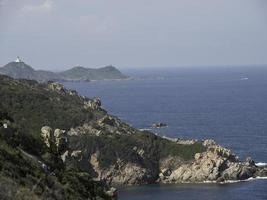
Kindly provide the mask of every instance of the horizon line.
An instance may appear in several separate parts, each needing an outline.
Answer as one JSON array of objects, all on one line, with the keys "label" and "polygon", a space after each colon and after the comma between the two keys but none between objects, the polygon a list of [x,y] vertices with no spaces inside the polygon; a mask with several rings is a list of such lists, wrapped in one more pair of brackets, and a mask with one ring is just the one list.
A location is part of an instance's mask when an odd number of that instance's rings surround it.
[{"label": "horizon line", "polygon": [[[155,69],[168,69],[187,68],[212,68],[217,67],[222,68],[222,67],[226,68],[231,67],[267,67],[267,63],[265,64],[209,64],[191,65],[182,65],[170,66],[172,65],[164,66],[154,66],[150,65],[142,66],[143,65],[137,66],[139,65],[133,66],[121,66],[112,64],[108,64],[98,67],[88,67],[85,65],[80,64],[74,65],[71,66],[73,67],[64,67],[55,69],[51,69],[49,66],[48,68],[38,67],[36,69],[36,66],[32,67],[32,65],[27,63],[23,60],[21,61],[30,66],[34,69],[37,70],[45,70],[53,72],[57,72],[61,70],[67,70],[71,69],[75,67],[82,67],[86,68],[97,69],[109,66],[113,66],[117,68],[122,70],[124,69],[128,70]],[[11,61],[5,64],[0,64],[0,68],[1,68],[8,64],[17,61],[13,60],[15,61]]]}]

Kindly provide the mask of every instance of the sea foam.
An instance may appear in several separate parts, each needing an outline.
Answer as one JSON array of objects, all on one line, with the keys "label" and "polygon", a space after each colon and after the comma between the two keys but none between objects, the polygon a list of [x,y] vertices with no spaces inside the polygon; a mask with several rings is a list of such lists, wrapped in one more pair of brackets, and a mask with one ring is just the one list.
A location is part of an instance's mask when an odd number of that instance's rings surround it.
[{"label": "sea foam", "polygon": [[259,167],[263,167],[267,166],[267,163],[259,162],[260,163],[255,163],[255,165]]}]

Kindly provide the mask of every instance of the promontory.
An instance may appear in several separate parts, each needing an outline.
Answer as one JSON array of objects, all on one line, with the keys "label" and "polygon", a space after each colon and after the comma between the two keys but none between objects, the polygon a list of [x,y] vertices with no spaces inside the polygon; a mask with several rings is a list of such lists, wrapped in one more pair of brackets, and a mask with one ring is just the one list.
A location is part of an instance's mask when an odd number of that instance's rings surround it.
[{"label": "promontory", "polygon": [[244,161],[240,160],[233,152],[217,144],[212,140],[186,140],[160,137],[148,131],[142,131],[133,127],[112,115],[102,108],[99,100],[79,95],[76,91],[66,89],[61,84],[54,82],[42,83],[32,80],[18,80],[0,74],[0,199],[15,199],[15,197],[29,199],[116,199],[116,187],[121,186],[150,184],[155,183],[190,183],[210,181],[222,183],[231,180],[244,180],[252,177],[267,176],[267,169],[263,167],[257,167],[253,159],[248,158]]}]

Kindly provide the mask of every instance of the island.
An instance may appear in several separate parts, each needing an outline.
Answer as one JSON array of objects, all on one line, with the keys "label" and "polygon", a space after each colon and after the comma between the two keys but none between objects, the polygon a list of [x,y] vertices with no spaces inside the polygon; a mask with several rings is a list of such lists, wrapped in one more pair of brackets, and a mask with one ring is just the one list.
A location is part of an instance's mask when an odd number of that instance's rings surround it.
[{"label": "island", "polygon": [[16,79],[25,79],[36,80],[40,82],[53,81],[81,81],[104,80],[119,80],[128,79],[129,77],[121,73],[118,69],[111,65],[104,67],[95,69],[78,66],[72,68],[61,72],[54,72],[42,70],[36,70],[29,65],[24,62],[18,57],[15,61],[9,63],[0,68],[0,74],[6,75],[12,77]]}]

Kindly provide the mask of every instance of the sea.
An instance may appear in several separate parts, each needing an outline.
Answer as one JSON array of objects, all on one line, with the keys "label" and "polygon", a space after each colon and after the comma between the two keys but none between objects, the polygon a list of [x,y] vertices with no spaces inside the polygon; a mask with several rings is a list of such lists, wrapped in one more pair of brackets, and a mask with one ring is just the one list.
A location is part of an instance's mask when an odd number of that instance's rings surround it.
[{"label": "sea", "polygon": [[[80,94],[90,97],[100,97],[104,108],[111,114],[117,116],[126,122],[140,129],[148,129],[161,136],[189,139],[213,139],[218,143],[232,150],[242,160],[250,156],[258,163],[267,163],[267,66],[234,66],[220,67],[213,66],[209,67],[175,67],[124,69],[124,73],[132,77],[128,80],[99,81],[83,82],[64,82],[65,87],[77,90]],[[208,183],[196,184],[152,185],[119,188],[119,200],[196,200],[200,199],[211,200],[267,200],[267,179],[262,178],[233,183],[222,184]],[[157,129],[151,128],[152,123],[165,122],[168,127]]]}]

